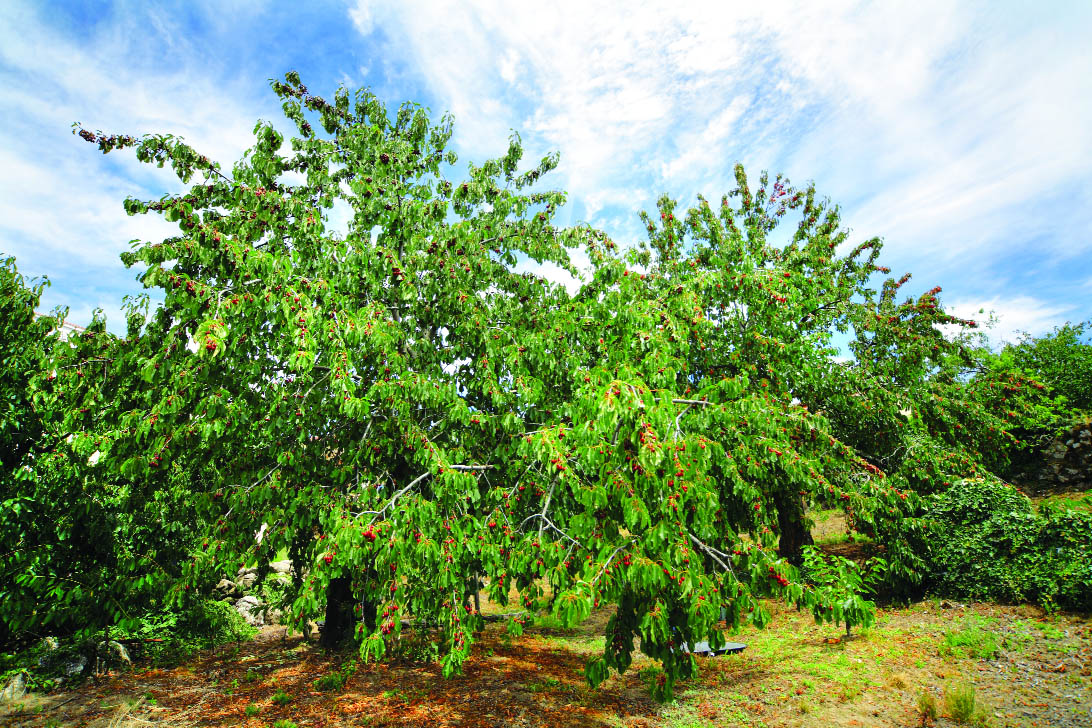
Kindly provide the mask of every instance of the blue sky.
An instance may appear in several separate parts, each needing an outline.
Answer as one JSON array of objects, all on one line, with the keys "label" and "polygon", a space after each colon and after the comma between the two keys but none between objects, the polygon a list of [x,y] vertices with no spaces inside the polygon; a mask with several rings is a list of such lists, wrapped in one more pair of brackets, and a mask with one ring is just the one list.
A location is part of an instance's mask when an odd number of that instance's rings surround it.
[{"label": "blue sky", "polygon": [[128,195],[152,198],[181,189],[168,173],[119,154],[103,157],[70,133],[72,121],[113,133],[171,132],[229,167],[250,144],[255,120],[282,118],[267,80],[295,68],[313,92],[329,96],[338,85],[368,86],[392,105],[408,99],[454,115],[460,166],[504,153],[511,129],[520,132],[531,161],[557,149],[562,162],[551,183],[571,194],[561,222],[588,221],[626,244],[642,235],[636,211],[651,208],[662,191],[688,204],[698,192],[714,198],[731,188],[733,163],[784,173],[799,184],[813,179],[819,192],[840,205],[857,241],[877,234],[885,240],[883,260],[896,273],[913,272],[912,293],[943,285],[943,300],[960,313],[979,318],[978,309],[997,312],[996,341],[1092,317],[1092,43],[1092,3],[910,2],[705,3],[511,2],[124,2],[34,3],[6,0],[0,10],[0,233],[0,255],[15,255],[22,272],[52,279],[43,308],[66,304],[74,323],[85,323],[99,306],[120,331],[120,299],[141,289],[117,258],[133,238],[156,240],[175,232],[155,218],[125,216],[120,203]]}]

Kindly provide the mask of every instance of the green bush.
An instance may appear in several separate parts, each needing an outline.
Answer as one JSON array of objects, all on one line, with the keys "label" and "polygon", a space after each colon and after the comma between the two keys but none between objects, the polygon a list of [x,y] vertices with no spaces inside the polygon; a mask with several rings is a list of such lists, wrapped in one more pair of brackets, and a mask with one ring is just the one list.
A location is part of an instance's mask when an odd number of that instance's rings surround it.
[{"label": "green bush", "polygon": [[1092,341],[1089,329],[1092,325],[1092,320],[1075,324],[1069,322],[1040,337],[1034,338],[1027,334],[1016,344],[1009,344],[1001,354],[1010,356],[1016,365],[1031,372],[1049,385],[1055,393],[1064,396],[1069,407],[1076,410],[1092,411]]},{"label": "green bush", "polygon": [[1037,512],[1027,497],[1009,485],[992,479],[968,479],[955,483],[949,490],[923,499],[923,512],[914,527],[905,530],[911,548],[922,558],[922,586],[929,591],[958,598],[986,599],[1010,602],[1035,602],[1045,606],[1082,610],[1092,609],[1092,515],[1049,508]]}]

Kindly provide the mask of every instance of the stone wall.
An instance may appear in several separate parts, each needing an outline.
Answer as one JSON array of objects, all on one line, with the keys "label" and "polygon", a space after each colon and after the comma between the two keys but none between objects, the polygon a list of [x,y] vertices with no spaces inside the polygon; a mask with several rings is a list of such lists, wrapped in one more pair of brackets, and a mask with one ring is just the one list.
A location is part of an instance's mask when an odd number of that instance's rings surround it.
[{"label": "stone wall", "polygon": [[1020,478],[1017,482],[1023,482],[1026,488],[1034,494],[1042,494],[1061,491],[1086,491],[1092,488],[1092,419],[1077,423],[1069,428],[1045,447],[1037,466]]}]

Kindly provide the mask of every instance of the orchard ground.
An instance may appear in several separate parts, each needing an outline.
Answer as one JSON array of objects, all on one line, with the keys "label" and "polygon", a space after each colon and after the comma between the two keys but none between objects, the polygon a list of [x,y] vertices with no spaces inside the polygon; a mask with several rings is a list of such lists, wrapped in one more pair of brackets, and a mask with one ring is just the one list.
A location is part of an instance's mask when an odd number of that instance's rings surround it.
[{"label": "orchard ground", "polygon": [[[684,684],[675,701],[662,706],[651,700],[643,681],[655,668],[648,658],[638,658],[625,676],[613,676],[597,690],[589,690],[579,672],[588,654],[602,650],[602,628],[609,613],[600,610],[576,630],[535,627],[518,639],[506,639],[504,627],[491,623],[462,675],[444,681],[437,665],[407,656],[388,664],[359,665],[340,690],[320,691],[315,681],[342,671],[351,654],[328,653],[297,636],[282,640],[283,628],[268,628],[253,642],[206,651],[177,666],[138,669],[91,680],[77,690],[33,697],[7,709],[0,722],[13,726],[239,725],[260,728],[288,719],[298,726],[570,726],[703,728],[707,726],[909,726],[919,724],[918,702],[923,691],[933,695],[941,715],[937,725],[953,725],[945,716],[945,693],[961,682],[972,685],[989,726],[1087,726],[1092,724],[1092,618],[1069,615],[1049,615],[1036,608],[950,603],[932,599],[903,609],[880,609],[875,626],[846,641],[836,627],[815,625],[810,617],[771,603],[775,623],[764,631],[746,629],[737,637],[749,645],[742,654],[703,659],[699,677]],[[289,699],[283,706],[274,699],[280,692]],[[256,706],[258,714],[247,717],[247,706]]]},{"label": "orchard ground", "polygon": [[[132,670],[93,678],[75,690],[25,698],[0,710],[2,725],[111,727],[239,725],[262,728],[286,719],[298,726],[561,726],[704,728],[710,726],[908,726],[922,724],[919,709],[923,696],[931,696],[939,714],[936,725],[954,725],[944,697],[961,685],[973,686],[980,726],[1092,726],[1092,615],[1051,614],[1035,607],[968,604],[932,599],[905,607],[880,608],[875,626],[844,639],[840,627],[815,625],[811,616],[776,603],[767,603],[775,618],[766,630],[745,629],[734,638],[749,645],[741,654],[702,659],[699,677],[681,685],[675,702],[661,705],[650,699],[645,682],[656,674],[655,662],[639,655],[625,676],[612,675],[598,690],[589,689],[580,672],[587,657],[603,649],[603,628],[611,612],[599,609],[577,629],[558,629],[547,621],[512,639],[502,624],[490,623],[461,675],[445,681],[421,645],[404,636],[400,657],[386,664],[359,664],[353,652],[331,653],[279,627],[267,627],[254,641],[203,651],[174,665],[138,665]],[[815,514],[814,536],[822,548],[850,555],[868,544],[846,536],[841,515],[835,511]],[[1084,508],[1092,494],[1068,494],[1073,507]],[[487,601],[482,611],[497,613],[504,609]],[[329,676],[348,675],[341,688]]]}]

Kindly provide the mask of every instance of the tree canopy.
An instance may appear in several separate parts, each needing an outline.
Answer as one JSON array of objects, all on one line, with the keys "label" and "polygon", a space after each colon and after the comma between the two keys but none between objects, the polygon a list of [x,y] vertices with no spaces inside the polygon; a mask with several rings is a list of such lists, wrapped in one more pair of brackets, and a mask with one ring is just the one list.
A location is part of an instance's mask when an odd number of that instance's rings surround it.
[{"label": "tree canopy", "polygon": [[[524,169],[520,138],[513,134],[506,153],[453,178],[452,121],[409,103],[392,113],[367,90],[318,98],[292,73],[271,84],[296,135],[287,140],[271,122],[257,123],[255,145],[228,171],[171,135],[135,137],[74,129],[105,153],[131,147],[140,161],[170,166],[187,187],[185,193],[124,203],[130,214],[158,213],[179,226],[178,235],[159,242],[136,241],[122,259],[162,301],[146,316],[147,299],[129,301],[130,336],[69,349],[42,390],[73,435],[71,451],[150,498],[177,498],[207,526],[174,589],[175,599],[246,563],[266,564],[283,548],[296,565],[288,615],[298,627],[325,613],[328,643],[354,635],[366,657],[380,657],[406,617],[439,630],[446,673],[459,668],[483,622],[471,599],[483,583],[493,601],[513,604],[512,630],[546,610],[569,624],[598,607],[615,606],[603,652],[585,671],[592,684],[628,666],[636,649],[662,661],[661,696],[696,666],[683,643],[724,641],[718,622],[763,624],[770,618],[759,597],[780,597],[827,621],[868,624],[872,605],[850,589],[818,588],[798,571],[808,536],[806,508],[838,503],[883,544],[893,569],[910,575],[916,562],[896,525],[916,508],[918,493],[991,468],[1018,443],[1011,422],[1039,406],[1039,384],[1009,369],[966,385],[977,361],[965,341],[943,336],[939,326],[974,327],[944,311],[934,290],[898,301],[909,276],[882,279],[877,238],[852,245],[836,206],[780,177],[751,182],[738,166],[735,187],[715,205],[701,198],[685,213],[666,195],[654,214],[642,214],[649,240],[625,247],[587,225],[560,227],[554,219],[565,193],[541,187],[557,156]],[[527,264],[550,263],[585,279],[574,293]],[[331,211],[349,210],[346,230],[333,229]],[[585,251],[591,269],[577,272],[569,255]],[[838,332],[850,338],[851,358],[833,344]]]}]

